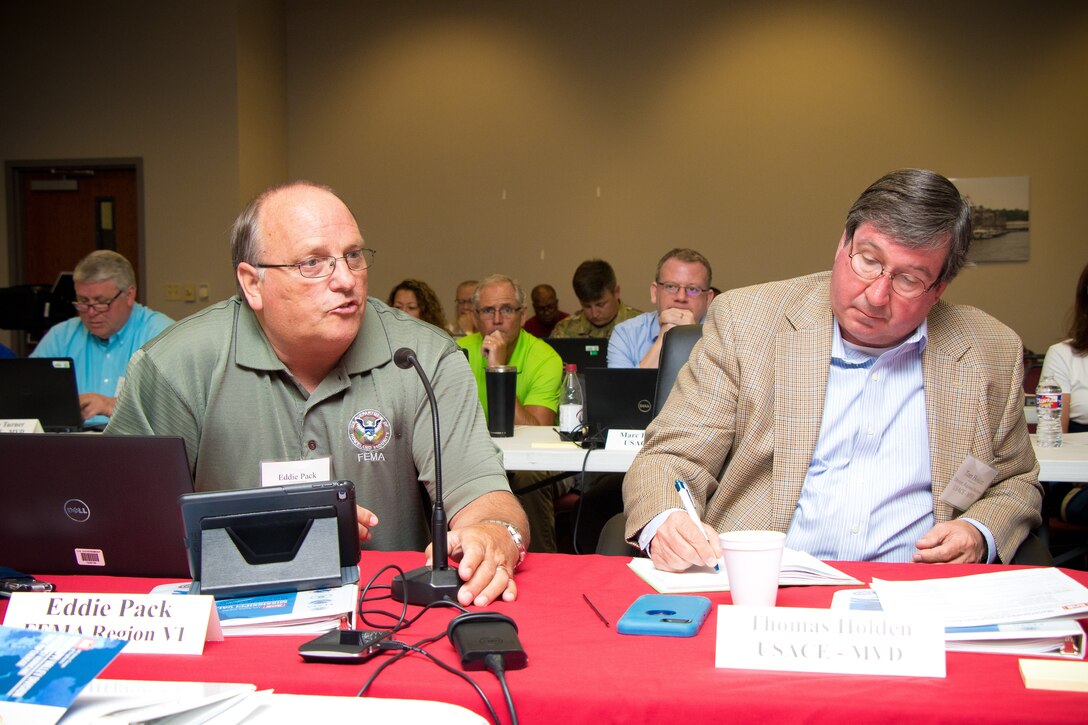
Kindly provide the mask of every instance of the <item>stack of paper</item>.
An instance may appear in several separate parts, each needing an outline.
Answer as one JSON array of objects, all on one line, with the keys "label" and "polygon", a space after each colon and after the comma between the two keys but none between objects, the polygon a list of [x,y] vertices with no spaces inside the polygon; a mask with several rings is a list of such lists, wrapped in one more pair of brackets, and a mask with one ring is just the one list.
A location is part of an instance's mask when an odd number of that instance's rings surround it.
[{"label": "stack of paper", "polygon": [[946,629],[947,649],[957,651],[990,652],[1076,658],[1085,657],[1085,634],[1077,619],[1088,613],[1088,589],[1056,568],[1035,568],[996,572],[969,576],[917,581],[889,581],[874,579],[871,585],[884,611],[894,613],[920,613],[944,620]]},{"label": "stack of paper", "polygon": [[[215,603],[224,636],[320,634],[340,625],[342,620],[349,626],[353,624],[358,589],[356,584],[347,584],[340,587],[244,597],[218,599]],[[188,593],[188,583],[163,585],[155,588],[154,592],[169,591],[178,594]]]},{"label": "stack of paper", "polygon": [[[667,572],[656,569],[650,558],[634,558],[628,565],[636,574],[661,593],[679,593],[729,591],[728,576],[723,565],[718,572],[708,567],[694,567],[682,572]],[[858,585],[862,583],[805,552],[784,548],[779,579],[780,586],[799,586],[820,585],[841,586]]]},{"label": "stack of paper", "polygon": [[218,725],[236,725],[244,722],[270,695],[271,691],[257,691],[253,684],[95,679],[86,687],[68,709],[58,725],[86,725],[105,723],[116,725],[130,725],[152,723],[169,723],[173,725],[195,725],[214,721]]}]

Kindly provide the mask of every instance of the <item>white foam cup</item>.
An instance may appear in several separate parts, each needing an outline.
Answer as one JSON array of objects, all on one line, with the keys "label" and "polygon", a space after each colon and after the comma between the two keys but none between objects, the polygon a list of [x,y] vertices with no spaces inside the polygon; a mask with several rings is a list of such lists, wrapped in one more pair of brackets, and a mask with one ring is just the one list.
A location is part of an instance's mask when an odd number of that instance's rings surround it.
[{"label": "white foam cup", "polygon": [[730,588],[733,604],[749,606],[774,606],[777,598],[778,585],[785,534],[777,531],[746,530],[721,533],[719,537]]}]

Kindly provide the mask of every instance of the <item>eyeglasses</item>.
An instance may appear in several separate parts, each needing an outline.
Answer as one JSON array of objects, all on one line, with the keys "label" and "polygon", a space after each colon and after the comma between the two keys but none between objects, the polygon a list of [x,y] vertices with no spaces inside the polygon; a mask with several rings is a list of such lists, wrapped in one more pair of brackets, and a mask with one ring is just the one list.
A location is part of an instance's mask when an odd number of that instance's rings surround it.
[{"label": "eyeglasses", "polygon": [[[899,273],[893,275],[889,275],[892,289],[903,298],[911,299],[916,298],[933,289],[940,282],[935,282],[931,285],[927,286],[924,281],[905,273]],[[874,281],[887,273],[882,263],[860,252],[853,252],[853,240],[851,240],[850,265],[855,274],[863,280]]]},{"label": "eyeglasses", "polygon": [[343,260],[350,271],[361,271],[367,269],[372,264],[376,250],[369,248],[352,251],[341,257],[327,256],[316,256],[307,258],[297,263],[283,264],[270,264],[258,263],[253,266],[260,268],[284,268],[297,267],[302,276],[308,278],[322,278],[332,274],[338,260]]},{"label": "eyeglasses", "polygon": [[693,285],[683,286],[667,282],[655,281],[655,285],[661,288],[668,294],[675,295],[682,291],[689,297],[696,297],[709,291],[709,288],[704,289]]},{"label": "eyeglasses", "polygon": [[107,301],[103,302],[88,302],[76,301],[72,302],[75,309],[81,314],[93,309],[97,313],[104,313],[109,309],[113,302],[117,299],[128,290],[121,289],[114,297]]},{"label": "eyeglasses", "polygon": [[493,307],[477,308],[476,312],[482,317],[487,318],[493,318],[496,313],[500,313],[503,318],[511,318],[517,313],[523,310],[522,306],[515,307],[507,305],[499,307]]}]

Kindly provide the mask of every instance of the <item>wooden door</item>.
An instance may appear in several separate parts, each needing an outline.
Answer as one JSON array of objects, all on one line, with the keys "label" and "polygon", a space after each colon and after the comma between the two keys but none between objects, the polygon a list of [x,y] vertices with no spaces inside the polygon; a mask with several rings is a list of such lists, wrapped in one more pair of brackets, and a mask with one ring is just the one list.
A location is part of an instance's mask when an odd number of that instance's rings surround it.
[{"label": "wooden door", "polygon": [[18,175],[17,217],[20,221],[19,238],[15,241],[19,246],[21,284],[52,284],[61,271],[71,271],[80,259],[96,249],[111,249],[125,256],[137,271],[141,270],[139,234],[139,199],[135,166],[121,167],[79,167],[24,168]]}]

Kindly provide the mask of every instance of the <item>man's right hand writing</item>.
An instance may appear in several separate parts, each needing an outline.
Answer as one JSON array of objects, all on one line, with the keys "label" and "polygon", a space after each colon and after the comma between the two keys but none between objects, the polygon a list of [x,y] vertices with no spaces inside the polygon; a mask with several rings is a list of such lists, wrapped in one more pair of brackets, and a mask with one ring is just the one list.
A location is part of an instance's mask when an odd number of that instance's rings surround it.
[{"label": "man's right hand writing", "polygon": [[703,523],[701,530],[684,511],[675,511],[664,521],[655,534],[649,547],[651,558],[656,568],[665,571],[683,571],[693,566],[714,566],[722,555],[717,531]]}]

